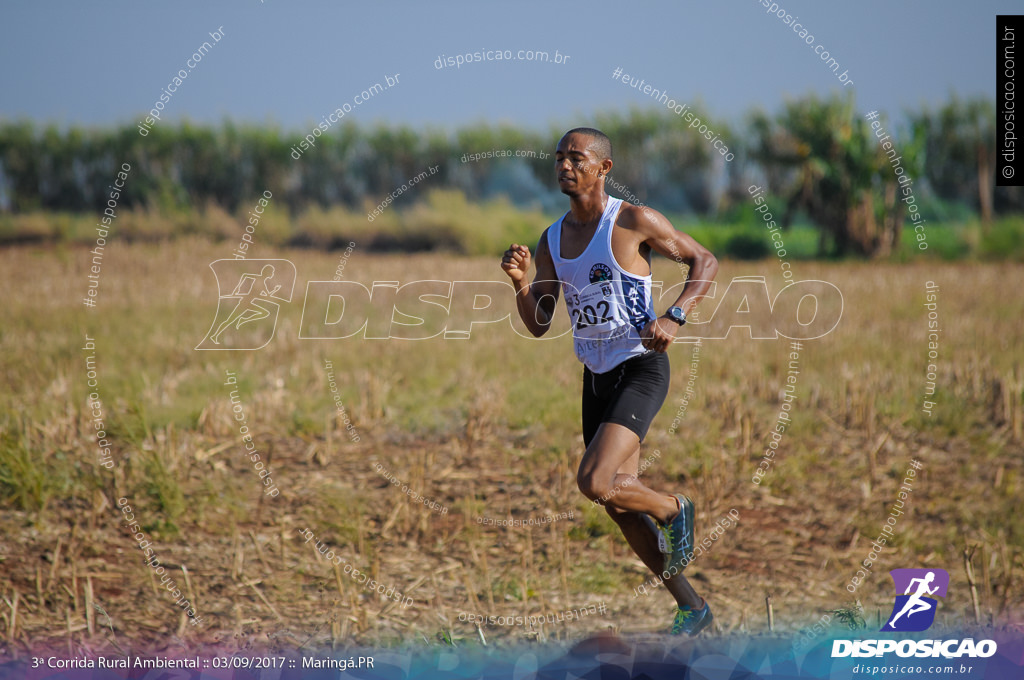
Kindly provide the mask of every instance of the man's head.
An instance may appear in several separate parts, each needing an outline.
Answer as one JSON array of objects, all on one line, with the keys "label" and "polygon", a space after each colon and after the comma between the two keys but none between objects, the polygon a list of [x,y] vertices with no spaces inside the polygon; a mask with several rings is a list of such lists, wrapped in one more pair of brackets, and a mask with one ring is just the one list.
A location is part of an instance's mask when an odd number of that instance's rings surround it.
[{"label": "man's head", "polygon": [[581,127],[572,129],[563,135],[556,148],[555,165],[559,186],[562,192],[570,196],[585,194],[595,191],[603,191],[604,180],[612,166],[612,149],[610,140],[605,134],[594,128]]}]

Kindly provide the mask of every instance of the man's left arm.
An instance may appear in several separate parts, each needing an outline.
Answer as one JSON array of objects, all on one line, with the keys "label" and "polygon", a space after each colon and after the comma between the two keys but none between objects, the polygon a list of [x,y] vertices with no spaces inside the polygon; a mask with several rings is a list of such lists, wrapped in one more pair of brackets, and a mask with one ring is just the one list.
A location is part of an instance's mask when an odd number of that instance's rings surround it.
[{"label": "man's left arm", "polygon": [[[718,263],[713,254],[688,235],[675,229],[666,217],[657,211],[645,208],[632,211],[633,228],[654,251],[674,261],[686,263],[689,269],[686,282],[679,296],[672,306],[677,307],[687,316],[706,294],[718,270]],[[661,316],[651,321],[641,333],[646,348],[664,353],[674,340],[681,324],[668,315],[666,310]]]}]

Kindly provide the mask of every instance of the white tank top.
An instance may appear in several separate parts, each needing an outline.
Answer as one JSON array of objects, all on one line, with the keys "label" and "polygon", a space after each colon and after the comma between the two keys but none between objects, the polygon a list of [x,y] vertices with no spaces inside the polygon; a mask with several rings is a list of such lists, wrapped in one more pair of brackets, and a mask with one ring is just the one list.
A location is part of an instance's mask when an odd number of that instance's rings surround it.
[{"label": "white tank top", "polygon": [[548,228],[548,245],[573,327],[575,355],[594,373],[606,373],[627,359],[647,352],[642,343],[640,332],[649,321],[656,318],[651,293],[651,276],[637,276],[621,268],[615,260],[611,246],[613,227],[622,203],[621,199],[608,197],[607,203],[591,241],[576,259],[561,258],[561,227],[564,216]]}]

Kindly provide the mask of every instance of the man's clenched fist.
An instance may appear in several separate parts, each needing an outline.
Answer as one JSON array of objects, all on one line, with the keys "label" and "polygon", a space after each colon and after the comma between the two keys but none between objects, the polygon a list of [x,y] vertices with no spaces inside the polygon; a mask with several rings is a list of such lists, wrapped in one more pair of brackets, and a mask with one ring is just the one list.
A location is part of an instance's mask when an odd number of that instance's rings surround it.
[{"label": "man's clenched fist", "polygon": [[502,268],[510,278],[514,282],[518,283],[525,282],[527,274],[531,261],[530,249],[524,245],[513,244],[505,251],[501,264]]}]

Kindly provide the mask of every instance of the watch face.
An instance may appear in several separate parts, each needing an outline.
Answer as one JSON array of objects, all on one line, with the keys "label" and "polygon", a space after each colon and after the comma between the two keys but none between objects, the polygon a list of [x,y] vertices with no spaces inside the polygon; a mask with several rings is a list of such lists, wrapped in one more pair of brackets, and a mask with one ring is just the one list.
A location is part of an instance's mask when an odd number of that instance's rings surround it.
[{"label": "watch face", "polygon": [[676,321],[680,323],[685,322],[685,315],[680,307],[670,307],[669,312],[670,317]]}]

